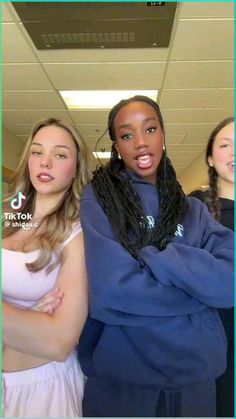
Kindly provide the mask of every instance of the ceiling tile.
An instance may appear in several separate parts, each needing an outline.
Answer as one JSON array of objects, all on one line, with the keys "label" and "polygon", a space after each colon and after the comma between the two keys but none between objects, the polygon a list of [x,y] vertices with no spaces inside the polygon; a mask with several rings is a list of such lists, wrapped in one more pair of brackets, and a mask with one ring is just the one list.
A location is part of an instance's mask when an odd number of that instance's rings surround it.
[{"label": "ceiling tile", "polygon": [[175,123],[177,124],[169,123],[165,123],[165,132],[168,137],[171,135],[175,134],[178,135],[186,134],[186,132],[190,132],[194,125],[193,123],[184,124],[182,123]]},{"label": "ceiling tile", "polygon": [[187,151],[183,150],[179,151],[169,149],[168,152],[169,157],[170,155],[170,159],[172,159],[176,161],[179,160],[184,160],[184,161],[196,158],[200,153],[203,150],[195,150]]},{"label": "ceiling tile", "polygon": [[200,112],[201,112],[201,109],[177,109],[179,110],[173,109],[162,109],[162,116],[163,114],[164,121],[168,121],[168,123],[182,123],[180,122],[187,123],[192,123],[196,121]]},{"label": "ceiling tile", "polygon": [[42,62],[47,63],[89,63],[114,62],[114,61],[127,63],[128,62],[135,62],[140,61],[140,57],[142,57],[142,61],[165,61],[167,58],[169,50],[168,48],[164,48],[140,49],[128,49],[116,49],[114,54],[114,49],[88,49],[90,50],[83,49],[77,50],[73,49],[69,50],[64,50],[62,55],[60,50],[37,50],[36,54]]},{"label": "ceiling tile", "polygon": [[222,76],[219,82],[219,87],[232,88],[234,88],[234,62],[232,61],[233,62],[229,63],[227,70]]},{"label": "ceiling tile", "polygon": [[193,136],[195,141],[196,139],[196,142],[192,142],[192,144],[198,144],[199,142],[203,143],[206,142],[210,134],[215,127],[215,124],[213,123],[198,123],[194,124],[191,131],[189,131],[189,135],[187,135],[185,140],[184,143],[184,144],[189,142],[189,138]]},{"label": "ceiling tile", "polygon": [[181,89],[177,90],[171,89],[165,89],[161,98],[160,104],[161,108],[173,108],[171,109],[178,108],[200,108],[206,106],[215,92],[215,89]]},{"label": "ceiling tile", "polygon": [[[11,3],[10,1],[6,0],[6,2],[5,7],[8,12],[12,18],[13,21],[18,22],[20,21],[20,19],[15,9]],[[4,3],[4,0],[3,1]]]},{"label": "ceiling tile", "polygon": [[183,152],[201,152],[203,149],[203,144],[181,144],[177,145],[170,145],[168,148],[169,151],[174,152],[182,153]]},{"label": "ceiling tile", "polygon": [[166,77],[165,88],[188,89],[201,88],[224,87],[228,87],[223,85],[223,77],[229,69],[230,61],[186,61],[184,62],[170,62],[167,73]]},{"label": "ceiling tile", "polygon": [[180,143],[182,143],[184,139],[186,134],[185,133],[182,135],[167,135],[165,136],[165,140],[167,148],[168,151],[169,149],[172,145],[182,144]]},{"label": "ceiling tile", "polygon": [[2,64],[2,85],[4,90],[51,90],[52,86],[39,64]]},{"label": "ceiling tile", "polygon": [[2,98],[3,106],[5,110],[17,109],[34,110],[57,110],[59,109],[64,110],[65,108],[60,100],[54,92],[24,91],[3,91]]},{"label": "ceiling tile", "polygon": [[194,20],[184,20],[179,22],[171,51],[170,58],[172,60],[201,60],[232,59],[234,52],[234,21],[233,20]]},{"label": "ceiling tile", "polygon": [[16,135],[24,135],[28,136],[30,134],[32,127],[32,125],[30,124],[11,124],[11,129],[15,134]]},{"label": "ceiling tile", "polygon": [[195,2],[181,2],[181,9],[180,18],[192,18],[213,17],[211,18],[217,17],[221,18],[226,17],[234,17],[234,6],[233,1],[229,1],[225,2],[221,1],[208,2],[202,1],[198,2],[194,1]]},{"label": "ceiling tile", "polygon": [[25,40],[16,23],[2,23],[2,62],[4,63],[23,62],[21,63],[28,62],[37,62],[37,59],[28,45]]},{"label": "ceiling tile", "polygon": [[104,90],[149,89],[155,89],[161,87],[165,66],[165,62],[144,63],[140,62],[138,63],[112,63],[60,64],[44,64],[45,69],[55,87],[59,90],[82,90],[89,87],[90,90]]},{"label": "ceiling tile", "polygon": [[28,135],[17,135],[17,138],[24,143],[26,142],[29,137]]},{"label": "ceiling tile", "polygon": [[194,145],[201,145],[205,146],[207,142],[208,138],[208,136],[200,135],[194,135],[191,134],[187,135],[183,144],[182,144],[183,146],[188,145],[190,145],[192,147]]},{"label": "ceiling tile", "polygon": [[210,108],[222,108],[222,105],[230,108],[233,108],[234,104],[234,89],[223,89],[219,88],[221,89],[217,89],[214,94],[211,98],[207,104],[207,107]]},{"label": "ceiling tile", "polygon": [[233,115],[233,111],[232,107],[231,109],[222,108],[222,109],[217,108],[215,109],[205,109],[201,111],[198,117],[197,122],[206,123],[213,123],[217,124],[222,120]]},{"label": "ceiling tile", "polygon": [[2,16],[2,22],[12,22],[13,20],[9,11],[8,6],[7,4],[2,2],[0,6],[1,6]]},{"label": "ceiling tile", "polygon": [[105,125],[107,123],[109,110],[105,110],[97,110],[99,111],[93,110],[90,111],[86,110],[75,110],[77,111],[70,110],[69,113],[71,116],[73,120],[77,125],[82,124],[87,124],[91,121],[95,124]]},{"label": "ceiling tile", "polygon": [[3,110],[3,116],[4,124],[7,128],[11,129],[11,126],[13,126],[16,124],[30,124],[34,125],[37,121],[51,117],[53,117],[64,120],[70,122],[71,122],[70,117],[69,117],[67,112],[59,111],[47,111],[40,110],[36,111],[21,111],[17,110],[11,111],[7,111]]},{"label": "ceiling tile", "polygon": [[107,124],[91,124],[86,125],[80,124],[81,125],[77,125],[77,129],[79,129],[79,132],[83,135],[93,136],[97,138],[104,132],[105,132],[107,126],[105,125]]}]

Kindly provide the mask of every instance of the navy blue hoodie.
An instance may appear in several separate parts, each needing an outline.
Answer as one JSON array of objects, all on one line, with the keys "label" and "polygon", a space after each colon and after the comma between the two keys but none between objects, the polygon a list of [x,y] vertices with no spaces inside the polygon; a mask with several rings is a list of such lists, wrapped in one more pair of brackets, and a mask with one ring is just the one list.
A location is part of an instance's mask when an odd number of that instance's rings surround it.
[{"label": "navy blue hoodie", "polygon": [[[147,389],[179,390],[186,386],[214,380],[223,373],[226,367],[226,348],[227,344],[222,324],[216,309],[220,307],[232,307],[234,295],[233,284],[233,233],[214,220],[203,203],[194,198],[188,198],[188,207],[182,222],[178,225],[173,239],[162,252],[152,246],[142,248],[137,261],[118,241],[103,210],[96,200],[91,183],[85,189],[81,202],[81,221],[84,234],[86,261],[90,291],[90,313],[80,340],[79,349],[79,357],[83,372],[89,377],[103,377],[112,378]],[[158,216],[159,201],[156,187],[135,175],[129,173],[134,187],[139,195],[151,229]]]}]

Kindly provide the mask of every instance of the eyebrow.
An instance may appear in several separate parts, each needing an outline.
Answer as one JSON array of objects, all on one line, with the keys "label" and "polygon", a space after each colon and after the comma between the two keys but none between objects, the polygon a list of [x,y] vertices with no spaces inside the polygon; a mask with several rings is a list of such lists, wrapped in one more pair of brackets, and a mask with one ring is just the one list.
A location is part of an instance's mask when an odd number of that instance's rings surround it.
[{"label": "eyebrow", "polygon": [[[143,123],[145,123],[151,121],[157,121],[157,118],[153,117],[149,117],[145,119],[144,119]],[[129,128],[132,127],[132,124],[123,124],[117,127],[119,129],[125,128]]]},{"label": "eyebrow", "polygon": [[221,140],[228,140],[228,141],[232,139],[233,138],[225,137],[221,137],[217,139],[220,141]]},{"label": "eyebrow", "polygon": [[[55,145],[54,148],[58,148],[57,147],[66,149],[71,150],[68,146],[64,145]],[[41,143],[33,142],[32,141],[31,146],[33,145],[37,145],[42,147],[43,145]]]}]

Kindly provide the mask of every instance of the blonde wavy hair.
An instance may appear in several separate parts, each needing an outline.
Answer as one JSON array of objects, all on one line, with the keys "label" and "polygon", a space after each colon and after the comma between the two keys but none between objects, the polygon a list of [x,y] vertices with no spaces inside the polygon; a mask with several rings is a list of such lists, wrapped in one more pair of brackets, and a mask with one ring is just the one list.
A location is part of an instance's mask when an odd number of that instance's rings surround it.
[{"label": "blonde wavy hair", "polygon": [[[35,205],[36,191],[31,183],[28,166],[28,160],[30,152],[30,146],[37,132],[43,127],[54,126],[62,128],[70,134],[76,146],[77,152],[77,160],[76,173],[70,186],[58,204],[46,215],[40,220],[30,239],[31,247],[40,251],[37,259],[31,263],[26,263],[27,269],[32,272],[36,272],[46,267],[47,273],[51,272],[62,260],[62,244],[70,235],[74,223],[79,220],[80,199],[83,188],[88,182],[90,177],[88,167],[88,149],[75,127],[61,120],[52,118],[47,119],[36,123],[26,143],[12,182],[12,192],[3,199],[3,204],[2,208],[3,216],[2,232],[3,238],[10,236],[19,229],[11,225],[7,227],[4,224],[5,220],[4,215],[5,212],[17,213],[17,210],[13,210],[10,206],[10,201],[20,192],[27,197],[21,208],[21,214],[34,214]],[[52,257],[52,253],[56,254],[56,262],[50,264]],[[26,245],[22,250],[26,251]]]}]

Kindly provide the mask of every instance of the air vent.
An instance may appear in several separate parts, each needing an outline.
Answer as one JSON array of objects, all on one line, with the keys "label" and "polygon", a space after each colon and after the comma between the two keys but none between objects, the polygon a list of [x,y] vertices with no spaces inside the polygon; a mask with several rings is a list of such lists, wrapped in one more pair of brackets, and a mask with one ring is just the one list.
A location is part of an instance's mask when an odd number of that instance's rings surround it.
[{"label": "air vent", "polygon": [[110,2],[99,3],[75,2],[12,2],[13,5],[37,49],[100,48],[151,48],[155,47],[166,48],[168,47],[177,4],[176,2],[131,3],[127,2],[122,3]]},{"label": "air vent", "polygon": [[125,43],[135,43],[135,33],[131,32],[115,33],[116,32],[108,33],[100,33],[88,32],[84,33],[80,32],[81,33],[62,33],[54,34],[56,33],[44,34],[40,34],[45,47],[51,46],[52,48],[56,45],[67,44],[71,46],[74,44],[76,45],[79,44],[81,45],[86,44],[97,44],[105,46],[109,44],[120,43],[118,44]]}]

